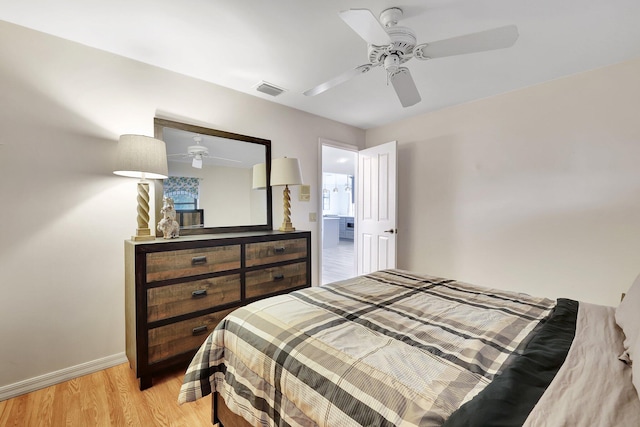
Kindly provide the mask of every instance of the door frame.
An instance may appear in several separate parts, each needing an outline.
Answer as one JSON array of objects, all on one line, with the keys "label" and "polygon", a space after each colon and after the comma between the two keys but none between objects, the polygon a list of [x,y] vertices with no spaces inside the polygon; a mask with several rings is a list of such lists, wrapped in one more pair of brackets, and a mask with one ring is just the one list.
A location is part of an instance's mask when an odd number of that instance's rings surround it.
[{"label": "door frame", "polygon": [[[323,158],[322,147],[326,146],[352,152],[356,154],[362,149],[356,145],[344,143],[324,138],[319,138],[318,151],[318,185],[317,198],[318,214],[316,215],[318,224],[317,229],[317,235],[320,237],[317,239],[318,263],[318,270],[319,286],[321,286],[323,277],[322,269],[323,265],[323,221],[322,210],[323,204],[321,187],[323,182]],[[355,235],[358,229],[358,224],[357,215],[354,215],[354,268],[354,272],[357,272],[358,247]],[[358,163],[356,160],[354,175],[354,188],[351,190],[356,192],[358,167]],[[355,203],[355,212],[357,212],[357,197]]]}]

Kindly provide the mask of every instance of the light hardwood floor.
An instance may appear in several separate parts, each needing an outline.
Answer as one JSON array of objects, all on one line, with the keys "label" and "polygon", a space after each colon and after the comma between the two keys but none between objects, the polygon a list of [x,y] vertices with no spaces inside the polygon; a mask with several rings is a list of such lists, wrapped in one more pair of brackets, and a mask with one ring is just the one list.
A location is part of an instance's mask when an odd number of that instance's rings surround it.
[{"label": "light hardwood floor", "polygon": [[133,426],[137,427],[176,426],[186,427],[211,426],[211,396],[194,402],[178,406],[177,398],[185,370],[176,371],[164,376],[154,377],[154,386],[141,392],[134,374],[127,364],[117,366],[14,398],[0,402],[0,426],[56,427],[63,426]]},{"label": "light hardwood floor", "polygon": [[341,239],[337,246],[323,249],[322,270],[322,284],[325,284],[353,277],[355,276],[354,241]]}]

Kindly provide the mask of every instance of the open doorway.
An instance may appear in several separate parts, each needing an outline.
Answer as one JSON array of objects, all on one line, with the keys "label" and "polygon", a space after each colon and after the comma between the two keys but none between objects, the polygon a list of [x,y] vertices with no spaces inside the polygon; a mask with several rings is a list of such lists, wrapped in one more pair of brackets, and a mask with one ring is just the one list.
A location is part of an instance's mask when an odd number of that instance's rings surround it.
[{"label": "open doorway", "polygon": [[356,260],[357,250],[355,242],[356,216],[355,195],[356,181],[357,147],[333,145],[327,142],[321,142],[321,151],[322,177],[321,181],[322,235],[321,285],[349,278],[356,276]]}]

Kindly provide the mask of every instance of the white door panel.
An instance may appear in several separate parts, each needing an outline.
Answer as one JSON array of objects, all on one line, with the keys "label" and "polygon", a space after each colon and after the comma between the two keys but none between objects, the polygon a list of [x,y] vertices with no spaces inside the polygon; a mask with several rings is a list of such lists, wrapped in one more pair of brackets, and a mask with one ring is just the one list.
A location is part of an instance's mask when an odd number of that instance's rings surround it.
[{"label": "white door panel", "polygon": [[362,234],[358,242],[361,242],[360,249],[358,253],[360,259],[361,254],[361,262],[358,262],[358,274],[364,274],[359,272],[362,268],[362,271],[371,272],[372,264],[371,260],[373,251],[372,249],[373,243],[374,243],[370,234]]},{"label": "white door panel", "polygon": [[377,197],[378,201],[378,221],[390,221],[391,212],[389,197],[390,188],[389,190],[389,172],[391,159],[388,153],[383,153],[378,156],[378,193]]},{"label": "white door panel", "polygon": [[360,169],[362,172],[358,182],[362,188],[362,193],[370,196],[362,199],[357,201],[362,205],[361,219],[366,220],[373,220],[373,199],[376,195],[372,195],[372,183],[375,177],[373,177],[372,159],[368,157],[363,157],[360,164]]},{"label": "white door panel", "polygon": [[378,242],[378,269],[382,269],[391,268],[395,267],[395,265],[391,266],[390,246],[391,246],[390,239],[385,236],[380,236]]},{"label": "white door panel", "polygon": [[397,228],[396,221],[397,199],[397,145],[395,141],[363,150],[358,153],[357,208],[356,234],[358,251],[358,275],[378,270],[396,267],[396,234]]}]

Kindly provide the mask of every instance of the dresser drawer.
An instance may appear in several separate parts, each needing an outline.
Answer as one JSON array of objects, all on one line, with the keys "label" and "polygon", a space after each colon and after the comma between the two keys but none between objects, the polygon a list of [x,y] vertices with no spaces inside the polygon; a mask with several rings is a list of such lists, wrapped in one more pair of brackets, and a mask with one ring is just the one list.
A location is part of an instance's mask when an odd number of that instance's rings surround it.
[{"label": "dresser drawer", "polygon": [[217,306],[241,300],[241,283],[240,274],[224,276],[166,286],[147,289],[147,303],[148,323]]},{"label": "dresser drawer", "polygon": [[268,268],[252,271],[246,273],[246,297],[251,298],[278,292],[305,285],[308,285],[307,270],[307,266],[306,262],[302,262],[284,266]]},{"label": "dresser drawer", "polygon": [[156,328],[148,330],[148,363],[152,363],[198,348],[221,320],[234,309],[227,310],[218,312]]},{"label": "dresser drawer", "polygon": [[307,239],[291,239],[289,240],[282,240],[254,243],[250,243],[246,245],[246,266],[248,267],[302,258],[306,258],[307,254]]},{"label": "dresser drawer", "polygon": [[151,282],[169,279],[186,277],[209,273],[235,269],[239,269],[241,265],[240,256],[240,245],[231,245],[206,248],[189,249],[161,252],[148,253],[146,256],[147,270],[146,278],[147,282]]}]

